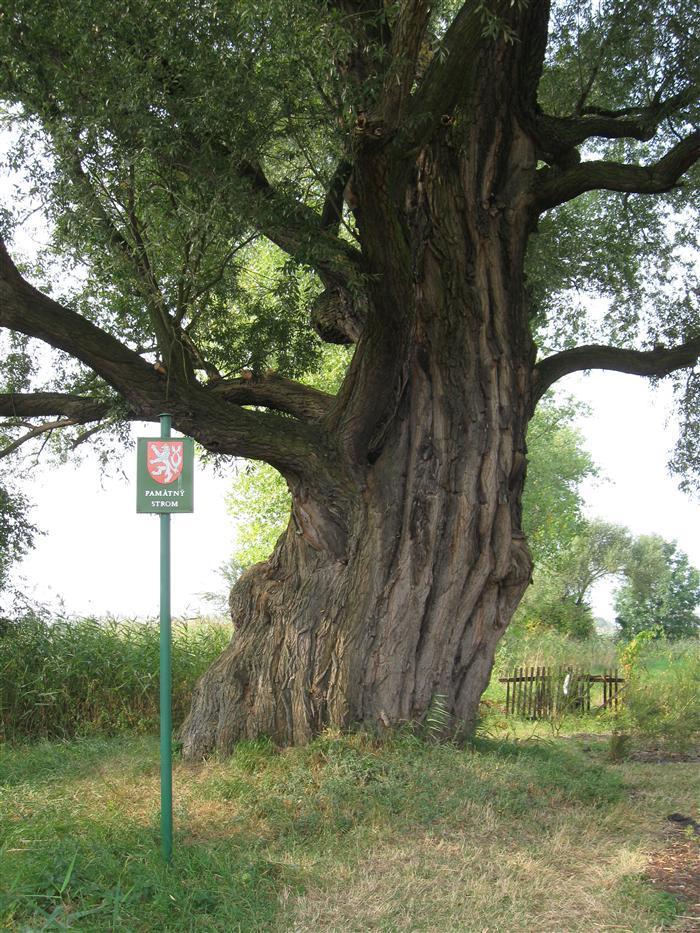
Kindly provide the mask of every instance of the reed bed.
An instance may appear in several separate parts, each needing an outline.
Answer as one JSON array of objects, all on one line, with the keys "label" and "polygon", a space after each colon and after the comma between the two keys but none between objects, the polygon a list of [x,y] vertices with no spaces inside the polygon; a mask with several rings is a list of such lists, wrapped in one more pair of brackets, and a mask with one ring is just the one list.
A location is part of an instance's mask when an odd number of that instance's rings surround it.
[{"label": "reed bed", "polygon": [[[22,739],[65,738],[96,733],[113,734],[127,731],[148,732],[157,728],[159,681],[159,633],[157,622],[91,618],[51,619],[35,615],[28,615],[14,622],[3,621],[0,631],[0,740],[13,741]],[[231,638],[231,626],[210,620],[181,620],[173,622],[173,719],[176,725],[185,717],[195,681],[221,652]]]},{"label": "reed bed", "polygon": [[579,667],[595,668],[614,667],[618,662],[618,645],[612,637],[604,635],[595,635],[583,640],[575,639],[564,634],[553,630],[540,630],[533,632],[519,632],[515,629],[507,631],[499,647],[497,658],[497,664],[501,670],[506,671],[519,664],[550,665],[573,665]]}]

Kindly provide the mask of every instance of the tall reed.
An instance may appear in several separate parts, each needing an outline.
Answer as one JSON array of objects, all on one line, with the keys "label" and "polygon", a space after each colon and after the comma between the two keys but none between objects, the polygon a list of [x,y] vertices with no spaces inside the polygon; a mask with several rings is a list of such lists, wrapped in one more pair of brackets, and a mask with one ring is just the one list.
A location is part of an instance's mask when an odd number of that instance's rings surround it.
[{"label": "tall reed", "polygon": [[[94,618],[50,619],[30,614],[15,622],[0,621],[0,739],[62,738],[99,732],[110,734],[125,731],[149,731],[157,729],[159,684],[159,633],[157,623]],[[225,647],[231,636],[230,625],[203,620],[173,622],[173,720],[177,724],[184,718],[196,680]]]},{"label": "tall reed", "polygon": [[532,632],[507,631],[498,649],[495,668],[499,675],[506,676],[518,665],[546,666],[570,665],[593,672],[597,672],[605,668],[615,667],[618,663],[618,646],[611,637],[603,635],[594,635],[584,640],[574,639],[562,633],[552,630]]}]

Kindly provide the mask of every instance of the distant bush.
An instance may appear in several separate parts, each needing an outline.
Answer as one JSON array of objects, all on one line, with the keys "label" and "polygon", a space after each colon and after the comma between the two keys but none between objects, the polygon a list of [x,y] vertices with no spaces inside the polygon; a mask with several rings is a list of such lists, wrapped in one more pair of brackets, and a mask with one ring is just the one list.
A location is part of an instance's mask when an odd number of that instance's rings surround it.
[{"label": "distant bush", "polygon": [[700,645],[695,641],[683,643],[683,652],[674,645],[662,665],[660,648],[643,653],[638,662],[629,669],[629,677],[624,692],[624,705],[620,714],[618,726],[642,741],[653,740],[671,751],[683,753],[700,740]]},{"label": "distant bush", "polygon": [[[70,619],[49,619],[31,614],[12,622],[4,621],[0,630],[0,739],[61,738],[100,732],[110,734],[129,730],[145,732],[157,729],[159,696],[159,632],[157,623],[88,618]],[[177,724],[185,717],[195,681],[221,652],[231,638],[230,626],[206,620],[196,621],[175,621],[173,625],[173,720]]]}]

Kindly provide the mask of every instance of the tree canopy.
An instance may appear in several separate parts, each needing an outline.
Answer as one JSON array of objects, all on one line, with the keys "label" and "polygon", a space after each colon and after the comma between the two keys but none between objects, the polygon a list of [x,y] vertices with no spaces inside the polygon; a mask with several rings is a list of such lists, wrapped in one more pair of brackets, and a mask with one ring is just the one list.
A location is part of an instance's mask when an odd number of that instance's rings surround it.
[{"label": "tree canopy", "polygon": [[[173,391],[178,378],[207,387],[208,397],[239,413],[235,453],[268,458],[276,420],[235,409],[250,403],[295,417],[324,410],[329,403],[280,380],[307,372],[319,349],[306,318],[314,297],[325,296],[313,312],[322,333],[325,305],[338,291],[356,290],[366,275],[356,217],[342,207],[358,146],[377,145],[412,153],[441,123],[457,135],[464,95],[474,79],[469,70],[470,43],[502,41],[523,47],[522,100],[535,99],[525,120],[541,159],[533,189],[540,221],[528,249],[528,280],[532,320],[542,346],[560,352],[539,366],[542,388],[568,371],[602,366],[654,376],[692,365],[697,356],[696,274],[691,253],[697,232],[697,3],[557,2],[541,2],[398,3],[303,2],[266,4],[131,0],[118,7],[93,0],[66,5],[10,0],[0,18],[0,98],[5,100],[4,124],[16,135],[9,165],[29,175],[33,196],[52,224],[52,248],[30,277],[53,298],[32,298],[9,255],[3,259],[3,325],[14,333],[0,406],[17,443],[62,426],[78,441],[92,427],[148,415],[147,398],[164,394],[161,379],[139,361],[165,363]],[[674,462],[694,481],[698,381],[693,369],[678,379],[686,426]],[[330,327],[343,342],[361,331],[362,303],[348,299],[339,325],[335,307]],[[55,347],[51,379],[32,365],[37,353],[29,337]],[[9,196],[2,218],[6,239],[23,215]],[[592,294],[607,298],[605,311],[591,317],[584,300]],[[247,385],[240,376],[247,368],[257,377]],[[527,24],[527,43],[516,34]],[[288,419],[281,432],[295,433]]]},{"label": "tree canopy", "polygon": [[518,621],[528,627],[552,627],[575,637],[584,638],[593,633],[595,625],[591,604],[592,591],[595,585],[606,578],[620,578],[626,566],[633,535],[625,528],[597,519],[580,521],[577,528],[560,551],[535,574],[535,582],[526,595],[518,611]]}]

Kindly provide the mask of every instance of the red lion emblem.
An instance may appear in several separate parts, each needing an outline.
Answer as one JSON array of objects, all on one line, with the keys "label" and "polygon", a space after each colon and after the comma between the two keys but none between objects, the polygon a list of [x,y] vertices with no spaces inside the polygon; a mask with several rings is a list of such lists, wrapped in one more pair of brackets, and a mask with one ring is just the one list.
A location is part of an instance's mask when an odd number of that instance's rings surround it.
[{"label": "red lion emblem", "polygon": [[182,441],[148,441],[147,446],[147,469],[150,476],[154,481],[162,485],[167,485],[176,481],[182,472],[184,456],[184,446]]}]

